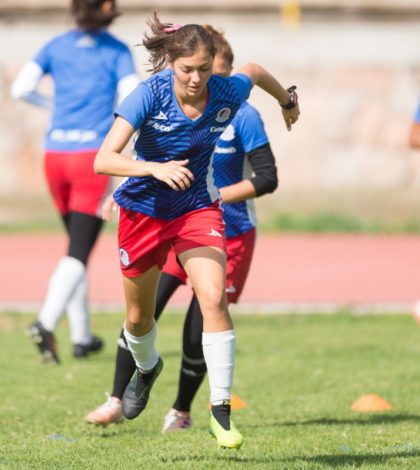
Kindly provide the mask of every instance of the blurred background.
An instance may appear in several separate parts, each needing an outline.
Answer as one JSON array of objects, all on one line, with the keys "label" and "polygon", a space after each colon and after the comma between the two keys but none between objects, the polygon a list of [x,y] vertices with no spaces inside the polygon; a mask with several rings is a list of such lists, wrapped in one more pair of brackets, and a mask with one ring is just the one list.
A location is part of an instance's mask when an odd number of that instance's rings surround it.
[{"label": "blurred background", "polygon": [[[146,28],[145,20],[153,7],[157,8],[163,21],[185,23],[209,23],[225,32],[234,49],[237,67],[246,62],[258,62],[273,72],[285,86],[297,84],[301,105],[301,119],[290,134],[286,130],[279,111],[263,93],[256,91],[250,100],[259,110],[264,120],[278,164],[280,185],[276,193],[257,201],[262,229],[276,230],[420,232],[420,152],[409,149],[408,136],[420,94],[420,0],[208,0],[194,1],[158,0],[153,2],[122,0],[118,3],[123,14],[111,28],[116,35],[131,45],[142,77],[148,76],[146,56],[142,47],[137,47]],[[67,2],[56,0],[2,0],[0,4],[0,159],[0,227],[5,230],[22,227],[59,228],[59,222],[48,196],[42,173],[42,140],[48,121],[48,113],[10,99],[10,85],[20,67],[51,37],[72,25]]]}]

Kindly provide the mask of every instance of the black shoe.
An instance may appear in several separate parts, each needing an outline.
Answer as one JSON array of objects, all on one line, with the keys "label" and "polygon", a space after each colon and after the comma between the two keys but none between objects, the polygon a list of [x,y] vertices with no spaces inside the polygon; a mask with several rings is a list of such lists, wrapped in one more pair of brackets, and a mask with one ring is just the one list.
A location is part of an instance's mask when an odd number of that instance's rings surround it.
[{"label": "black shoe", "polygon": [[27,328],[26,332],[27,334],[33,342],[38,348],[42,358],[42,362],[47,363],[53,363],[57,364],[60,362],[58,357],[56,343],[53,333],[46,330],[38,320]]},{"label": "black shoe", "polygon": [[96,352],[100,351],[104,346],[103,340],[96,336],[92,336],[90,343],[86,344],[73,344],[73,354],[75,358],[83,358],[88,357],[89,353]]},{"label": "black shoe", "polygon": [[125,390],[122,401],[122,411],[124,416],[128,419],[133,419],[139,415],[146,407],[152,387],[156,379],[159,375],[163,367],[163,360],[159,357],[157,364],[151,371],[146,374],[137,370],[130,382]]}]

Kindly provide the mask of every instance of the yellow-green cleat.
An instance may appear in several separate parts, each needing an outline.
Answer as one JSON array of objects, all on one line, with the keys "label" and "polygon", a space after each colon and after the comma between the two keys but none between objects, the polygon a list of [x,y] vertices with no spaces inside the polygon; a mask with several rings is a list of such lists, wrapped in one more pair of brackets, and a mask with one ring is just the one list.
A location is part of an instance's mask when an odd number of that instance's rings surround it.
[{"label": "yellow-green cleat", "polygon": [[210,416],[209,432],[216,441],[220,448],[226,448],[239,449],[243,442],[243,437],[237,429],[232,421],[230,421],[230,430],[225,430],[218,422],[214,417],[212,413]]}]

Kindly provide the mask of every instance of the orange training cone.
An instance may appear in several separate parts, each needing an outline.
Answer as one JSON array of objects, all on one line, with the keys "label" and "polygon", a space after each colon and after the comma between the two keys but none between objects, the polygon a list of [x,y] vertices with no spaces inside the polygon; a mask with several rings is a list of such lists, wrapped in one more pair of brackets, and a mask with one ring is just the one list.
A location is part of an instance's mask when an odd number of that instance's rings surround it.
[{"label": "orange training cone", "polygon": [[353,403],[351,408],[353,411],[366,412],[373,412],[386,411],[392,409],[392,405],[385,400],[379,396],[375,394],[370,394],[366,395],[363,395],[357,400]]},{"label": "orange training cone", "polygon": [[[247,407],[247,403],[236,395],[232,393],[231,396],[231,409],[240,409],[245,408]],[[211,405],[209,402],[208,407],[208,409],[211,409]]]},{"label": "orange training cone", "polygon": [[231,398],[231,409],[240,409],[245,408],[247,407],[247,403],[236,395],[232,393]]}]

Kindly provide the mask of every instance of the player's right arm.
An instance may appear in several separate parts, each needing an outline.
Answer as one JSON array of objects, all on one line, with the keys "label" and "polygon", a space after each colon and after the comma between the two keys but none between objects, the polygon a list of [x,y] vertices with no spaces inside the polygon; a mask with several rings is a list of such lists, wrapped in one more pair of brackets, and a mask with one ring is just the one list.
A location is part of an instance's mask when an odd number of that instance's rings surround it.
[{"label": "player's right arm", "polygon": [[186,166],[189,160],[175,161],[171,161],[163,163],[145,161],[133,160],[122,155],[122,152],[135,132],[135,130],[129,122],[118,115],[116,119],[95,157],[94,166],[95,173],[126,177],[128,176],[139,177],[151,176],[167,184],[174,190],[182,189],[183,190],[189,187],[194,178],[190,171]]},{"label": "player's right arm", "polygon": [[53,102],[52,98],[42,94],[38,90],[39,84],[44,74],[43,70],[38,63],[34,61],[30,61],[23,66],[13,83],[11,89],[11,94],[14,99],[21,99],[33,105],[46,109],[51,110],[53,106]]}]

